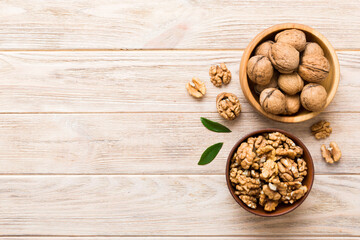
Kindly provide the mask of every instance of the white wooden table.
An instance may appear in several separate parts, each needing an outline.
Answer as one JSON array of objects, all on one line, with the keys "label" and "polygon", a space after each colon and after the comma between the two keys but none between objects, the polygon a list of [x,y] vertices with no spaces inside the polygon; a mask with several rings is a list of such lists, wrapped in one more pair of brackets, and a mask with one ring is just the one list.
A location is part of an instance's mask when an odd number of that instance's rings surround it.
[{"label": "white wooden table", "polygon": [[[133,239],[360,239],[360,159],[359,155],[360,133],[360,0],[250,1],[196,1],[174,0],[153,1],[113,0],[58,0],[36,1],[8,0],[0,3],[0,239],[94,239],[111,240],[120,238]],[[341,82],[335,99],[325,112],[314,119],[298,124],[281,124],[262,117],[248,104],[241,91],[238,76],[238,69],[243,50],[254,36],[263,29],[282,22],[297,22],[311,26],[325,35],[337,50],[341,65]],[[224,172],[226,157],[234,143],[247,132],[265,127],[276,127],[293,132],[305,142],[314,158],[316,170],[315,182],[310,195],[301,207],[288,215],[269,219],[254,216],[239,207],[227,191]],[[215,98],[220,91],[229,91],[238,95],[242,104],[242,113],[236,121],[226,122],[216,113]],[[225,62],[234,75],[230,85],[219,90],[209,82],[208,71],[210,65]],[[341,163],[328,166],[320,157],[320,143],[336,140],[344,153]],[[198,101],[193,99],[186,92],[185,85],[195,75],[206,82],[208,90],[205,99]],[[323,141],[316,141],[309,132],[309,125],[321,119],[329,120],[333,128],[331,137]],[[206,146],[224,140],[224,146],[217,158],[209,165],[198,167],[197,162]],[[198,120],[202,116],[221,122],[234,130],[229,134],[219,134],[207,131]]]}]

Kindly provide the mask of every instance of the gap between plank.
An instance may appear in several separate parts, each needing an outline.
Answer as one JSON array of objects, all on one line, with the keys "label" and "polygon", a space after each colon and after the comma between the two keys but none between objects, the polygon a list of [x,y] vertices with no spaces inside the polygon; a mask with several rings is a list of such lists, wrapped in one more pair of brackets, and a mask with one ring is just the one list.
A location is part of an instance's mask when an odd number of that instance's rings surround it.
[{"label": "gap between plank", "polygon": [[[0,177],[21,176],[76,176],[223,176],[226,174],[224,173],[220,173],[222,174],[216,173],[0,173]],[[315,173],[315,175],[322,176],[348,176],[352,175],[355,176],[360,175],[360,173]]]}]

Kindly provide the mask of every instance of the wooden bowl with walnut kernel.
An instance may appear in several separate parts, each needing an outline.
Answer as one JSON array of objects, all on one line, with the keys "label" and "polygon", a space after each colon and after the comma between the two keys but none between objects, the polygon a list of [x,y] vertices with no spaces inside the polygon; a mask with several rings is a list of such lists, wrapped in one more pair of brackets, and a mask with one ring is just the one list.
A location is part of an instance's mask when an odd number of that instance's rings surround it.
[{"label": "wooden bowl with walnut kernel", "polygon": [[[335,51],[328,40],[321,34],[308,26],[292,23],[286,23],[273,26],[265,30],[256,36],[250,43],[245,50],[241,59],[239,75],[241,87],[244,94],[250,103],[258,112],[271,119],[282,122],[295,123],[308,120],[316,116],[328,106],[333,99],[337,90],[340,79],[340,65]],[[287,106],[294,107],[287,105],[284,110],[277,112],[272,109],[266,109],[268,103],[264,103],[264,98],[260,97],[257,87],[262,85],[272,73],[272,71],[265,71],[271,67],[272,62],[275,78],[275,73],[282,72],[282,75],[287,75],[291,72],[298,73],[302,77],[306,86],[307,81],[305,81],[309,74],[314,78],[314,70],[321,74],[323,70],[312,66],[306,65],[305,53],[311,55],[319,54],[318,50],[328,60],[326,73],[326,78],[319,77],[319,82],[313,81],[309,81],[313,86],[315,82],[325,88],[327,95],[323,96],[321,102],[321,108],[315,108],[310,111],[306,110],[302,101],[299,109],[299,100],[297,100],[295,111],[287,111]],[[301,39],[306,42],[306,47],[309,51],[298,45],[298,38],[289,49],[279,48],[280,45],[284,45],[278,38],[274,37],[279,33],[285,30],[290,30],[299,32],[306,35]],[[283,60],[280,56],[290,56],[293,51],[300,56],[300,63],[297,58],[294,68],[287,72],[293,62],[289,62],[285,65],[281,65]],[[253,66],[254,62],[260,66],[262,71],[255,79],[258,84],[254,84],[254,76],[252,72],[248,73],[247,70],[248,65]],[[274,50],[277,55],[266,56],[272,61],[265,61],[267,59],[255,59],[256,57],[265,56],[265,52],[273,52]],[[284,92],[284,87],[287,88],[286,83],[297,80],[289,77],[284,81],[285,87],[279,86],[280,90]],[[301,75],[301,69],[297,67],[302,65],[307,69],[307,75]],[[272,41],[276,41],[278,49],[283,49],[282,52],[276,50]],[[289,40],[289,35],[282,34],[283,41]],[[279,56],[278,62],[272,58],[274,56]],[[289,99],[290,95],[285,95],[286,101],[290,101]],[[274,90],[279,95],[283,95],[279,90]],[[264,93],[265,97],[272,93]],[[260,103],[260,99],[262,99],[263,108]],[[296,86],[292,86],[296,89],[289,89],[297,91]],[[312,48],[315,44],[317,49]],[[274,99],[279,96],[274,95]],[[275,88],[278,86],[270,86]],[[268,51],[269,47],[272,50]]]},{"label": "wooden bowl with walnut kernel", "polygon": [[232,149],[228,157],[226,167],[226,179],[229,191],[237,203],[247,211],[259,216],[271,217],[283,215],[294,210],[304,202],[312,188],[314,177],[314,167],[312,158],[306,146],[295,136],[283,130],[271,128],[252,132],[246,135],[239,140]]}]

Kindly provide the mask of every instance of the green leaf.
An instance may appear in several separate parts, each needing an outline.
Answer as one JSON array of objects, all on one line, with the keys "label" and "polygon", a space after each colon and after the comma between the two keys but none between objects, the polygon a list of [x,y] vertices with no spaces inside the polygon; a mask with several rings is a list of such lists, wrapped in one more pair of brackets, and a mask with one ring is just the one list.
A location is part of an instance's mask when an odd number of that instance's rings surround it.
[{"label": "green leaf", "polygon": [[223,143],[221,142],[219,143],[217,143],[207,148],[203,153],[198,163],[198,165],[205,165],[211,162],[217,155],[221,149],[223,145]]},{"label": "green leaf", "polygon": [[203,117],[200,117],[200,119],[203,125],[208,129],[215,132],[231,132],[231,130],[226,127],[225,126],[221,124],[210,120]]}]

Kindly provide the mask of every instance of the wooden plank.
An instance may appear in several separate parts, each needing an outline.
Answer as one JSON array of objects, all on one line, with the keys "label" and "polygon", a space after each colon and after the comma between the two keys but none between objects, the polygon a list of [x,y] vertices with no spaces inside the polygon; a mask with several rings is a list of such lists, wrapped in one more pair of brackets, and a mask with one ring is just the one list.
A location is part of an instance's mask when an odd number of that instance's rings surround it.
[{"label": "wooden plank", "polygon": [[[140,236],[135,237],[117,236],[118,237],[90,236],[82,237],[76,236],[75,240],[88,240],[86,239],[95,240],[115,240],[119,239],[124,240],[169,240],[202,240],[206,239],[213,240],[231,240],[235,239],[246,240],[303,240],[353,240],[358,239],[358,236],[348,237],[344,237],[330,236],[326,237],[310,236],[280,236],[276,237],[270,236],[238,236],[232,235],[231,237],[223,236],[195,236],[197,237],[191,236],[158,236],[154,237]],[[74,239],[74,236],[65,237],[61,236],[62,237],[56,236],[39,236],[35,237],[29,236],[25,236],[21,237],[0,237],[0,240],[32,240],[36,239],[47,240],[65,240]]]},{"label": "wooden plank", "polygon": [[107,236],[116,235],[166,235],[178,235],[183,236],[190,235],[241,235],[261,236],[268,235],[291,236],[332,235],[343,236],[360,235],[360,210],[359,203],[360,189],[359,184],[360,176],[334,176],[324,175],[316,177],[313,190],[307,200],[295,211],[287,215],[276,218],[267,218],[257,217],[245,211],[234,201],[229,193],[223,176],[211,176],[206,176],[4,176],[0,177],[0,191],[3,195],[0,199],[0,235],[71,235],[80,236],[103,235]]},{"label": "wooden plank", "polygon": [[[223,174],[228,154],[235,143],[245,134],[258,129],[270,127],[280,128],[291,132],[302,139],[309,149],[314,159],[316,173],[321,174],[335,173],[339,174],[352,173],[360,173],[360,162],[355,150],[358,146],[360,119],[360,113],[325,113],[307,122],[296,124],[284,124],[271,121],[255,113],[242,113],[238,119],[232,122],[225,121],[216,113],[126,113],[122,114],[0,114],[0,174],[7,174],[180,174]],[[330,165],[323,160],[320,153],[320,144],[336,141],[342,150],[343,156],[338,164]],[[329,139],[318,141],[312,136],[309,129],[310,125],[324,118],[332,123],[333,132]],[[211,164],[198,167],[197,163],[204,149],[217,142],[225,142],[223,148],[216,159]],[[234,132],[221,134],[212,132],[203,127],[200,121],[201,116],[220,122],[228,126]]]},{"label": "wooden plank", "polygon": [[[220,92],[229,91],[238,95],[242,104],[242,112],[253,112],[254,110],[247,102],[241,91],[238,75],[238,70],[242,51],[117,51],[91,52],[0,52],[0,112],[130,112],[216,112],[215,99]],[[333,102],[325,111],[360,111],[360,101],[354,101],[360,91],[360,52],[346,52],[338,52],[341,63],[341,79],[339,89]],[[233,75],[233,80],[227,87],[215,88],[210,82],[208,72],[210,65],[222,62],[226,62]],[[194,75],[206,82],[207,92],[203,100],[196,100],[187,93],[185,85]]]},{"label": "wooden plank", "polygon": [[145,48],[212,49],[243,49],[257,33],[275,24],[287,22],[296,22],[310,25],[325,35],[336,48],[360,48],[359,37],[360,39],[360,6],[357,0],[340,1],[336,0],[275,1],[222,1],[218,0],[206,1],[183,1],[179,0],[163,1],[134,1],[130,0],[120,1],[108,0],[94,1],[86,0],[72,1],[50,0],[39,4],[37,0],[26,1],[17,0],[1,2],[0,7],[0,32],[1,38],[0,49],[94,49]]}]

